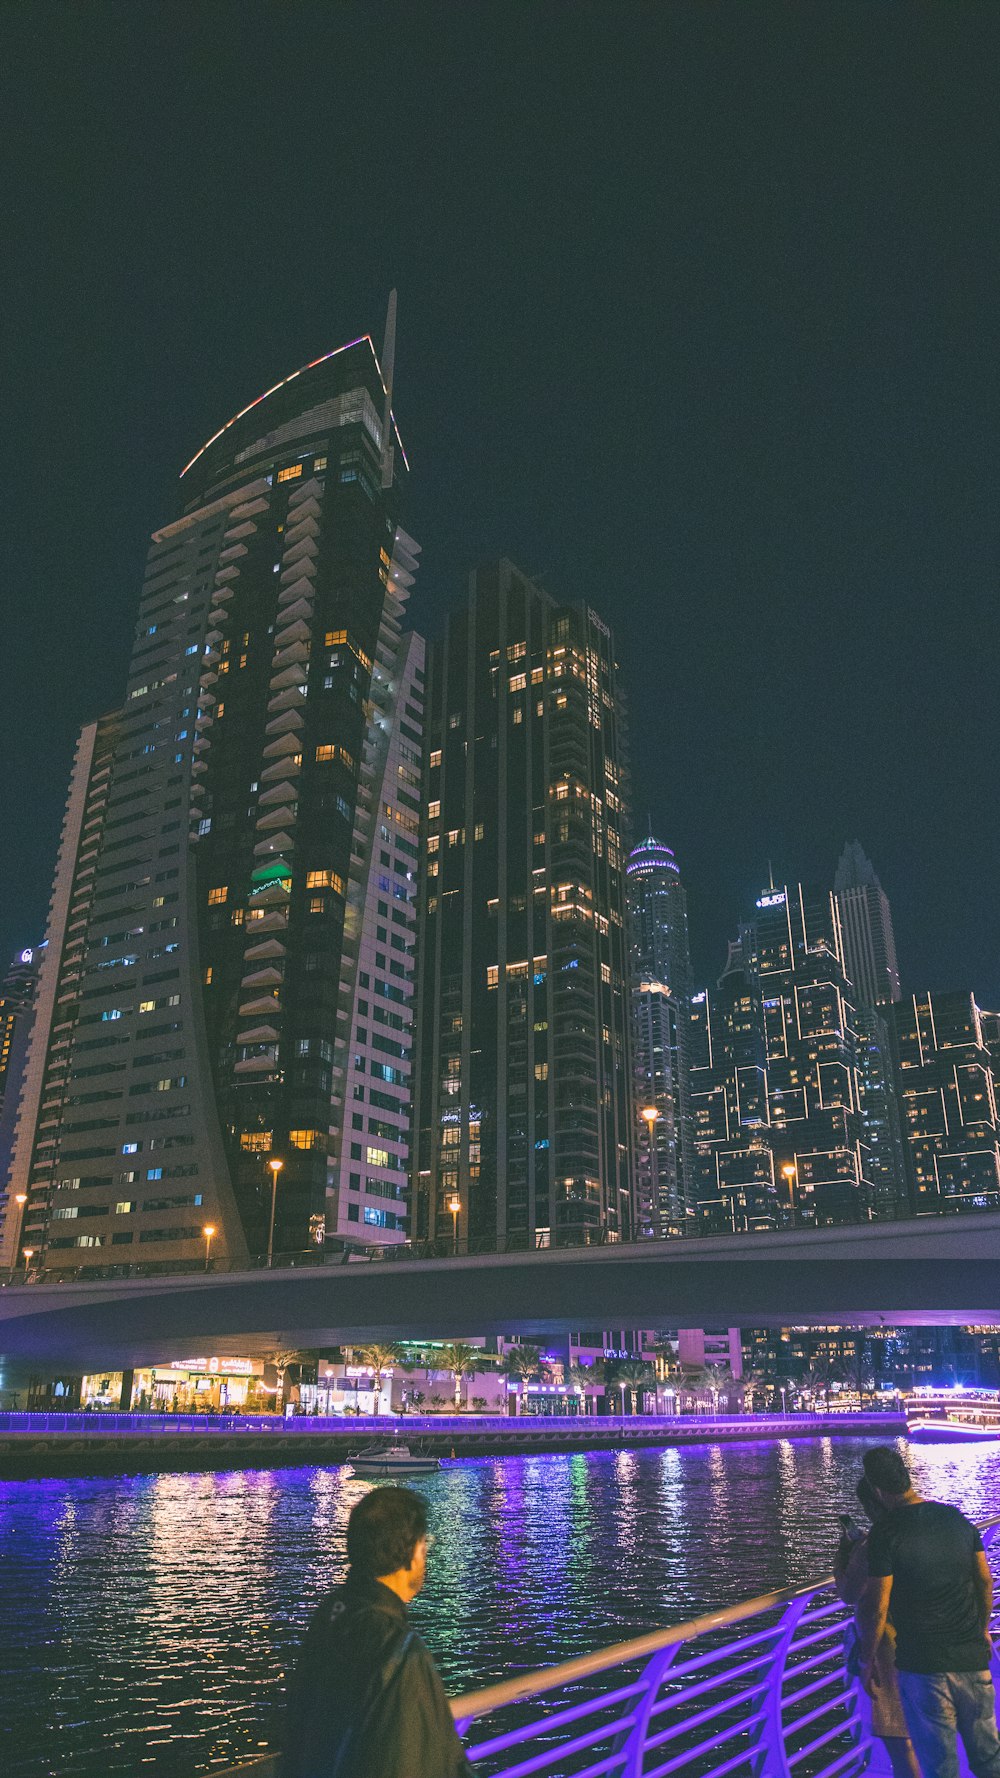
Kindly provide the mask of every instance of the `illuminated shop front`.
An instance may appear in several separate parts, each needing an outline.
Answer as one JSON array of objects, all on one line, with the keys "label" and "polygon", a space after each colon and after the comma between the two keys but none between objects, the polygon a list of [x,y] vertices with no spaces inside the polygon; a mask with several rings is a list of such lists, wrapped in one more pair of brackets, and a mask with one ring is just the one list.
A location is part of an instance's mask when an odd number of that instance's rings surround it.
[{"label": "illuminated shop front", "polygon": [[83,1378],[81,1400],[83,1407],[116,1409],[121,1405],[152,1412],[273,1411],[277,1388],[264,1382],[265,1361],[224,1356],[194,1357],[172,1360],[156,1366],[134,1370],[129,1403],[122,1404],[122,1389],[128,1373],[97,1373]]}]

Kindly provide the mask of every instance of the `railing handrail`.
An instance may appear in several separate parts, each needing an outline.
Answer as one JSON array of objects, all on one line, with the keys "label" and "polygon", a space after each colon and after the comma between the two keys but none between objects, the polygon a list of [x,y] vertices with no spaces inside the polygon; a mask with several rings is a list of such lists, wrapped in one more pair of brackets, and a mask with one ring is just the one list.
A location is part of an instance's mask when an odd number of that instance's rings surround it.
[{"label": "railing handrail", "polygon": [[[563,1685],[697,1637],[707,1632],[741,1622],[835,1585],[831,1575],[759,1596],[668,1628],[598,1650],[592,1653],[450,1700],[452,1716],[465,1724],[506,1704],[544,1693]],[[977,1528],[982,1533],[1000,1526],[1000,1515],[979,1523]]]},{"label": "railing handrail", "polygon": [[509,1703],[540,1694],[615,1666],[622,1665],[713,1630],[739,1623],[832,1585],[831,1575],[822,1579],[774,1591],[644,1636],[611,1645],[593,1652],[451,1700],[453,1718],[466,1722]]}]

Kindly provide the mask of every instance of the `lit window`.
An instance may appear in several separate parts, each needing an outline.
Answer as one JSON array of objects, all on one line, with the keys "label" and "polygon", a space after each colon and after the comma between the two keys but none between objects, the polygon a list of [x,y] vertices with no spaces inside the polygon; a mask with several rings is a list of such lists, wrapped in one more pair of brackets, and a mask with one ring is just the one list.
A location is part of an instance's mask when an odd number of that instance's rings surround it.
[{"label": "lit window", "polygon": [[302,474],[303,466],[299,463],[280,470],[277,477],[278,483],[281,483],[300,478]]},{"label": "lit window", "polygon": [[309,899],[308,909],[310,914],[324,914],[326,907],[325,899],[321,896],[315,896]]},{"label": "lit window", "polygon": [[133,1201],[118,1201],[115,1206],[115,1215],[123,1215],[131,1213],[135,1207]]},{"label": "lit window", "polygon": [[225,706],[224,701],[220,701],[216,706],[215,715],[216,719],[220,719],[224,716]]},{"label": "lit window", "polygon": [[442,753],[441,748],[431,751],[429,763],[431,768],[440,767],[442,759]]},{"label": "lit window", "polygon": [[332,888],[340,895],[345,895],[345,887],[343,878],[336,872],[331,869],[322,869],[308,872],[306,878],[306,889]]},{"label": "lit window", "polygon": [[261,1153],[268,1152],[272,1146],[272,1131],[245,1131],[240,1134],[240,1147],[245,1151],[253,1153]]},{"label": "lit window", "polygon": [[208,893],[208,905],[220,905],[226,903],[228,896],[228,886],[217,886],[210,889]]},{"label": "lit window", "polygon": [[474,838],[478,841],[484,838],[484,823],[479,823],[475,825]]},{"label": "lit window", "polygon": [[306,1150],[324,1146],[326,1142],[326,1132],[314,1129],[289,1130],[288,1140],[290,1144],[297,1149]]},{"label": "lit window", "polygon": [[509,689],[512,693],[522,691],[526,689],[526,676],[524,672],[511,676],[509,682]]},{"label": "lit window", "polygon": [[427,815],[429,819],[434,820],[440,817],[440,800],[433,800],[428,803]]},{"label": "lit window", "polygon": [[499,965],[493,965],[487,967],[487,984],[488,988],[497,988],[499,977]]},{"label": "lit window", "polygon": [[155,1009],[155,1000],[149,1000],[139,1002],[139,1014],[149,1013]]},{"label": "lit window", "polygon": [[526,654],[526,641],[520,641],[509,645],[506,651],[508,663],[524,658]]},{"label": "lit window", "polygon": [[213,978],[213,967],[207,965],[204,976],[204,985],[211,985]]},{"label": "lit window", "polygon": [[386,1168],[390,1165],[390,1155],[386,1149],[372,1146],[368,1146],[366,1150],[367,1165]]},{"label": "lit window", "polygon": [[313,465],[313,470],[317,472],[326,468],[328,459],[324,456],[315,458]]},{"label": "lit window", "polygon": [[522,724],[524,712],[522,707],[518,706],[513,711],[512,720],[515,725]]},{"label": "lit window", "polygon": [[325,636],[325,646],[330,647],[335,647],[347,644],[347,632],[345,628],[339,630],[327,632]]}]

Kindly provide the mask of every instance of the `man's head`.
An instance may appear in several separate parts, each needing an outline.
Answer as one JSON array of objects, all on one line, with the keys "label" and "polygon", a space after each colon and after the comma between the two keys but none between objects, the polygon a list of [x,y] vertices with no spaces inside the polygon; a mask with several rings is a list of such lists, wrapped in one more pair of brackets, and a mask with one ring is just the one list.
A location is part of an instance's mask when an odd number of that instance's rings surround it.
[{"label": "man's head", "polygon": [[912,1483],[909,1471],[898,1450],[893,1446],[876,1446],[865,1452],[863,1460],[864,1474],[884,1506],[891,1506],[911,1492]]},{"label": "man's head", "polygon": [[428,1541],[427,1503],[420,1494],[405,1488],[391,1486],[374,1489],[352,1509],[347,1527],[347,1551],[352,1572],[368,1580],[381,1580],[406,1603],[418,1594],[424,1584]]},{"label": "man's head", "polygon": [[873,1522],[885,1516],[886,1509],[876,1489],[866,1475],[862,1475],[859,1479],[856,1489],[856,1496],[866,1515]]}]

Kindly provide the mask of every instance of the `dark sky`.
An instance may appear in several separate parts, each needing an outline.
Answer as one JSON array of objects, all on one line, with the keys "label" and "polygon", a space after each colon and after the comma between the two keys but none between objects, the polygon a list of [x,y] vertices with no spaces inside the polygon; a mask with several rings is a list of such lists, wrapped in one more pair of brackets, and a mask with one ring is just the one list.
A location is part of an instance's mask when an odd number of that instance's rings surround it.
[{"label": "dark sky", "polygon": [[48,8],[39,0],[5,15],[4,143],[2,651],[0,958],[41,933],[76,728],[121,695],[148,532],[177,513],[177,471],[220,422],[284,373],[361,331],[380,335],[388,287],[400,289],[396,408],[413,466],[409,525],[424,546],[414,618],[433,631],[476,559],[504,550],[558,595],[592,602],[614,625],[630,689],[637,808],[676,849],[690,892],[696,970],[717,973],[729,934],[773,859],[776,875],[829,881],[845,838],[863,840],[892,899],[905,984],[974,987],[985,1004],[1000,1002],[997,908],[998,251],[1000,5],[661,0],[651,5],[534,0],[524,4],[128,4]]}]

